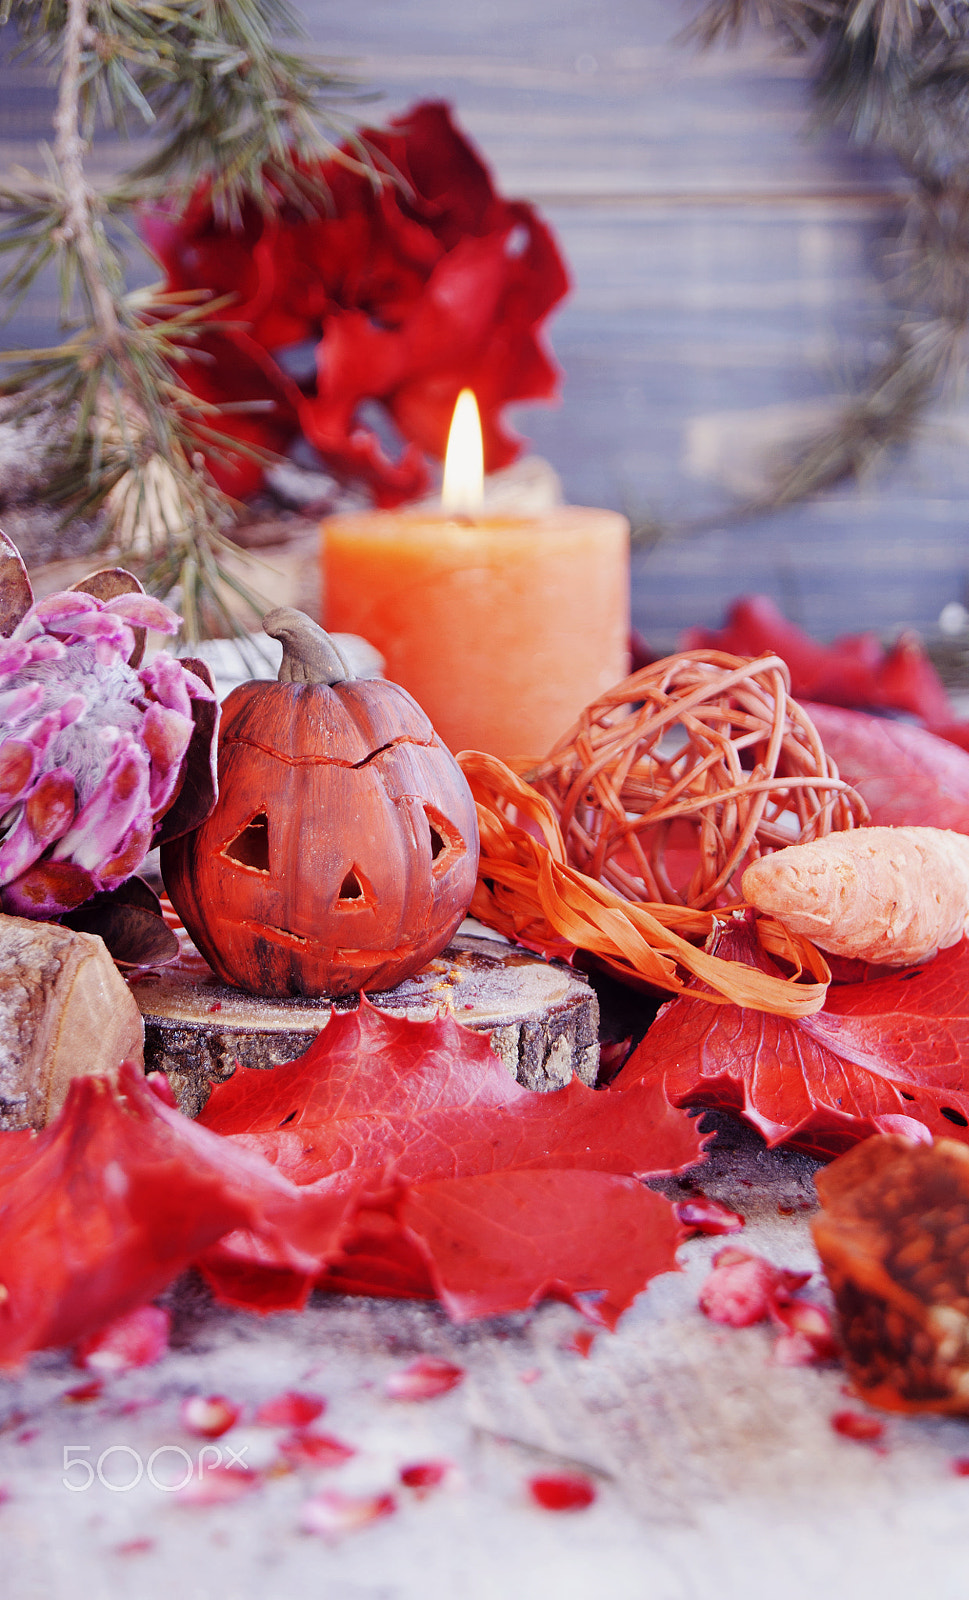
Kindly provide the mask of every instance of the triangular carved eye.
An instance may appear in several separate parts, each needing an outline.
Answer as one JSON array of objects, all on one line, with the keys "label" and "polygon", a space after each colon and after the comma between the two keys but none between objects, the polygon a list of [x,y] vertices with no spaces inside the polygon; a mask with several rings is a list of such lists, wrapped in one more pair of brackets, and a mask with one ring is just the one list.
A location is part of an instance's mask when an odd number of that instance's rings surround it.
[{"label": "triangular carved eye", "polygon": [[270,870],[268,817],[266,813],[259,813],[250,820],[224,848],[223,855],[230,860],[251,870],[269,874]]},{"label": "triangular carved eye", "polygon": [[432,807],[425,806],[425,813],[430,833],[432,872],[436,877],[448,870],[457,856],[464,853],[465,845],[461,836],[451,823],[442,814]]},{"label": "triangular carved eye", "polygon": [[372,905],[374,901],[373,891],[366,878],[357,865],[352,865],[346,873],[341,883],[336,903],[337,908],[348,911]]}]

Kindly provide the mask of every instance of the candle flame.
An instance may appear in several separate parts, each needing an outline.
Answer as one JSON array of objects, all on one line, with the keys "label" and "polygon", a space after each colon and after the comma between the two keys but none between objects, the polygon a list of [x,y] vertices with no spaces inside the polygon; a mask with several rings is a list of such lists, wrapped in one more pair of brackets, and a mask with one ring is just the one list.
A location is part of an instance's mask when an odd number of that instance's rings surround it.
[{"label": "candle flame", "polygon": [[458,396],[449,433],[444,468],[442,491],[442,508],[449,515],[474,516],[482,511],[484,492],[483,442],[478,407],[474,393],[466,387]]}]

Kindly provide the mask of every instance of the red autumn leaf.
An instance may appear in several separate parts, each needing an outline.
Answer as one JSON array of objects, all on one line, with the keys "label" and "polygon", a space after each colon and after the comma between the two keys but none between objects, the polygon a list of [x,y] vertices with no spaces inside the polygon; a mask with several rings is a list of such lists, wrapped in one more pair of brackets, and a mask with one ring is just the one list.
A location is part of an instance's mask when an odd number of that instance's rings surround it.
[{"label": "red autumn leaf", "polygon": [[953,717],[950,700],[920,640],[913,633],[905,634],[887,651],[874,633],[844,636],[824,646],[784,617],[771,600],[763,595],[743,596],[730,607],[727,624],[722,630],[690,629],[679,642],[682,649],[715,648],[746,657],[768,652],[779,654],[789,666],[793,698],[825,702],[839,706],[892,708],[909,712],[927,723],[944,723]]},{"label": "red autumn leaf", "polygon": [[[265,187],[277,200],[268,210],[249,202],[233,227],[216,217],[207,187],[200,186],[179,218],[163,210],[145,218],[144,235],[166,270],[168,290],[204,290],[234,297],[217,334],[189,348],[180,374],[187,387],[211,401],[261,405],[259,412],[231,412],[218,420],[221,431],[280,449],[302,428],[337,478],[369,483],[379,504],[391,505],[424,492],[431,482],[426,455],[442,458],[455,397],[464,385],[476,389],[482,416],[489,470],[514,460],[521,444],[502,425],[501,412],[511,402],[554,397],[559,375],[540,337],[540,325],[568,288],[568,277],[551,233],[529,204],[502,200],[483,161],[454,125],[446,104],[424,102],[382,128],[361,131],[379,165],[402,181],[379,184],[335,161],[304,170],[303,177],[325,187],[328,201],[316,211],[288,203],[272,170],[265,171]],[[380,404],[405,441],[398,460],[389,458],[361,408],[368,400]],[[236,493],[252,488],[255,469],[241,458],[231,465]],[[294,411],[293,389],[302,395]]]},{"label": "red autumn leaf", "polygon": [[969,753],[925,728],[860,712],[813,704],[806,707],[829,755],[835,762],[842,777],[860,792],[871,810],[873,824],[934,826],[969,833]]},{"label": "red autumn leaf", "polygon": [[117,1089],[97,1076],[75,1078],[59,1118],[38,1134],[0,1134],[0,1257],[5,1294],[0,1299],[0,1365],[14,1365],[33,1349],[81,1342],[153,1297],[221,1235],[234,1228],[254,1229],[292,1269],[316,1273],[340,1235],[344,1206],[338,1199],[301,1193],[257,1155],[220,1140],[164,1103],[136,1067],[123,1065]]},{"label": "red autumn leaf", "polygon": [[[532,1305],[543,1294],[600,1293],[600,1318],[610,1324],[654,1273],[671,1268],[679,1229],[667,1201],[641,1188],[634,1178],[693,1164],[703,1147],[693,1122],[671,1108],[659,1084],[644,1082],[594,1092],[577,1081],[554,1093],[538,1094],[519,1088],[483,1038],[445,1016],[423,1024],[388,1016],[363,1001],[356,1012],[336,1013],[306,1055],[267,1074],[242,1068],[214,1090],[201,1118],[207,1127],[268,1155],[284,1173],[318,1193],[356,1192],[358,1199],[339,1254],[318,1281],[331,1291],[440,1297],[457,1319]],[[233,1291],[248,1282],[257,1301],[261,1295],[259,1262],[245,1263],[242,1250]],[[202,1266],[216,1293],[224,1293],[212,1251]]]},{"label": "red autumn leaf", "polygon": [[228,1080],[215,1086],[198,1122],[267,1155],[286,1176],[303,1185],[325,1180],[331,1189],[379,1189],[378,1175],[416,1183],[506,1170],[573,1167],[645,1176],[683,1169],[697,1161],[703,1145],[691,1121],[671,1108],[649,1083],[635,1082],[629,1088],[623,1072],[609,1090],[594,1091],[575,1078],[561,1090],[539,1094],[519,1087],[483,1036],[459,1025],[448,1014],[423,1023],[381,1012],[364,998],[356,1011],[336,1012],[304,1055],[269,1072],[242,1067]]},{"label": "red autumn leaf", "polygon": [[[652,1276],[676,1269],[676,1250],[684,1234],[668,1201],[632,1179],[611,1172],[546,1170],[502,1173],[413,1186],[401,1210],[404,1227],[419,1238],[429,1260],[437,1296],[456,1323],[533,1306],[546,1297],[559,1297],[580,1305],[594,1319],[610,1329]],[[600,1296],[593,1302],[576,1296]]]},{"label": "red autumn leaf", "polygon": [[[825,1157],[834,1155],[876,1131],[969,1140],[969,944],[963,941],[921,966],[876,975],[868,968],[864,980],[831,986],[824,1010],[808,1018],[788,1019],[733,1006],[703,1007],[687,996],[664,1005],[624,1072],[661,1085],[674,1104],[720,1106],[740,1112],[773,1145],[786,1141]],[[733,923],[717,947],[723,957],[771,967],[748,923]]]}]

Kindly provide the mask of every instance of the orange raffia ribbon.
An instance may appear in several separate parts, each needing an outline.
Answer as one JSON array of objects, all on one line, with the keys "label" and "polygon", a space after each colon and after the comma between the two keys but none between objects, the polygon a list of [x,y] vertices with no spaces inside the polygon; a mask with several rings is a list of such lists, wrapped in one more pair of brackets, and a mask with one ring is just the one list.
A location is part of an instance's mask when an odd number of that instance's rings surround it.
[{"label": "orange raffia ribbon", "polygon": [[825,959],[813,944],[767,919],[757,928],[764,947],[794,965],[791,978],[775,976],[738,962],[723,960],[690,940],[707,940],[732,913],[701,911],[677,905],[629,901],[569,864],[555,812],[541,795],[494,756],[468,750],[457,757],[476,801],[481,841],[479,875],[470,910],[481,922],[546,955],[571,960],[576,951],[587,952],[624,981],[791,1017],[811,1015],[822,1009],[831,975]]}]

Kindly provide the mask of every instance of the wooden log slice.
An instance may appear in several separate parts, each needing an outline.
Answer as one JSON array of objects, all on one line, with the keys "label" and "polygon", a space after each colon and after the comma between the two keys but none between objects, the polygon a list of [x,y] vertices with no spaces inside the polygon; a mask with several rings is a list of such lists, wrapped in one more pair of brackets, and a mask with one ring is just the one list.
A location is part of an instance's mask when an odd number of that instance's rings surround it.
[{"label": "wooden log slice", "polygon": [[[575,1076],[593,1086],[598,1068],[598,1000],[587,981],[560,963],[550,963],[493,939],[458,933],[443,953],[395,989],[367,996],[381,1011],[425,1021],[446,1010],[464,1026],[490,1034],[493,1048],[519,1083],[532,1090],[556,1090]],[[197,1116],[207,1100],[211,1085],[230,1077],[237,1063],[267,1069],[303,1054],[327,1022],[332,1009],[354,1009],[355,995],[337,1001],[305,999],[270,1000],[250,995],[224,983],[198,958],[132,980],[130,986],[145,1020],[145,1069],[165,1071],[183,1112]]]}]

